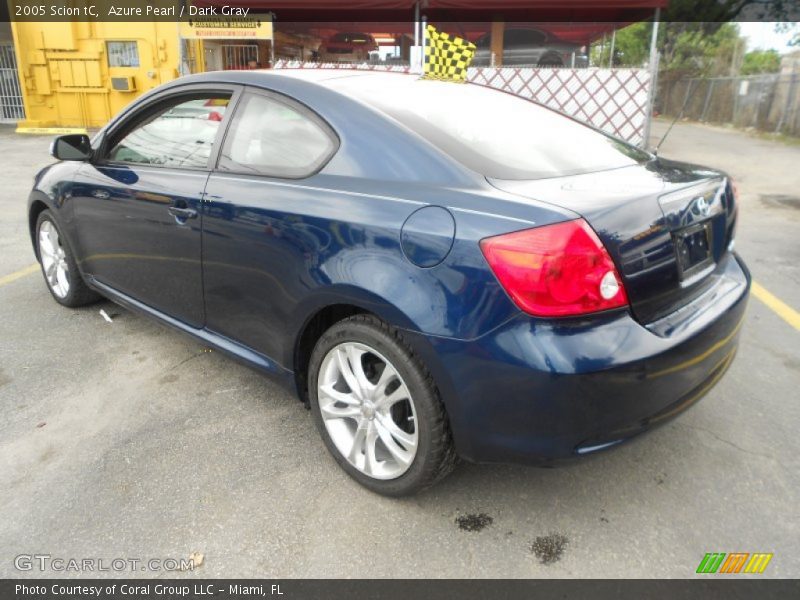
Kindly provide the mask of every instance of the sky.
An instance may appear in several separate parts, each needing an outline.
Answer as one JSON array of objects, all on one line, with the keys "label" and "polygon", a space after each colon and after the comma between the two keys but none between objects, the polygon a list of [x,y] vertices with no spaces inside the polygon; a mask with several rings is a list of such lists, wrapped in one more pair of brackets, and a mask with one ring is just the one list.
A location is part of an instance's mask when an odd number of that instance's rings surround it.
[{"label": "sky", "polygon": [[800,26],[789,32],[785,33],[775,33],[775,22],[742,22],[738,23],[741,35],[748,37],[748,50],[761,49],[774,49],[782,54],[796,49],[800,49],[800,47],[789,47],[788,43],[796,33],[800,32]]}]

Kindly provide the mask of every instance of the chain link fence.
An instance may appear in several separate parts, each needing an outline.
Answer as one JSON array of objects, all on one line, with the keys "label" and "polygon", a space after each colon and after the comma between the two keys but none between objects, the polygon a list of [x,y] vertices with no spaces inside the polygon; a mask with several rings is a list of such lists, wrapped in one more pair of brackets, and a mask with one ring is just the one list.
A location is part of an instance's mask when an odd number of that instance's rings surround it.
[{"label": "chain link fence", "polygon": [[767,132],[800,136],[800,69],[789,72],[748,76],[729,77],[695,78],[672,80],[667,76],[661,75],[655,108],[660,113],[669,117],[681,116],[687,119],[717,124],[728,124],[742,128],[752,128]]}]

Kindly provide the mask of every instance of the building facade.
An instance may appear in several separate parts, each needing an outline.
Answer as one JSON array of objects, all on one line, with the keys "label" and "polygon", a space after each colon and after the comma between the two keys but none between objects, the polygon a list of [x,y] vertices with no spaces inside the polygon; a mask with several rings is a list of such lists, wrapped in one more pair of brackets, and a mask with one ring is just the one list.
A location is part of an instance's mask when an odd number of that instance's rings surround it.
[{"label": "building facade", "polygon": [[272,59],[272,28],[270,22],[213,22],[202,24],[167,22],[13,22],[11,26],[19,90],[24,106],[24,114],[19,114],[18,131],[25,133],[49,133],[55,130],[98,128],[140,95],[183,74],[224,69],[251,69],[268,67]]}]

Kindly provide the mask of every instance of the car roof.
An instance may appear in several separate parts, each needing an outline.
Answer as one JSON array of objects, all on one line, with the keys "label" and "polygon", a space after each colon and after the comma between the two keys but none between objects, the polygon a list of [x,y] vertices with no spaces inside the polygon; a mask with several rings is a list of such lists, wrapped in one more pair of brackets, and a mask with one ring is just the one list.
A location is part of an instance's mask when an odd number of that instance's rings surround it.
[{"label": "car roof", "polygon": [[[417,98],[430,98],[431,91],[435,89],[439,98],[457,103],[463,93],[483,95],[487,98],[506,93],[490,87],[472,83],[455,83],[423,78],[418,73],[379,71],[370,69],[346,68],[288,68],[235,71],[216,71],[182,77],[168,85],[199,83],[233,83],[265,88],[288,94],[302,101],[301,95],[308,99],[322,88],[329,92],[370,106],[385,114],[382,105],[392,98],[405,98],[409,100]],[[540,105],[541,110],[550,110]]]},{"label": "car roof", "polygon": [[[404,90],[412,90],[422,85],[427,86],[442,86],[444,90],[453,90],[453,83],[422,78],[418,73],[413,73],[394,71],[382,71],[363,69],[340,69],[336,68],[326,69],[284,69],[265,71],[271,74],[277,74],[282,77],[314,83],[344,95],[359,98],[363,101],[370,96],[374,96],[377,91],[388,93]],[[454,84],[472,86],[473,84]]]},{"label": "car roof", "polygon": [[370,81],[376,77],[387,76],[405,78],[412,80],[419,79],[419,75],[400,72],[377,71],[364,69],[348,68],[280,68],[278,69],[227,70],[212,71],[182,76],[168,83],[163,87],[170,87],[196,83],[228,83],[249,85],[259,87],[268,87],[280,81],[293,81],[324,85],[331,80],[358,78],[365,78]]},{"label": "car roof", "polygon": [[408,86],[412,88],[418,82],[424,81],[426,85],[443,85],[449,88],[453,83],[423,79],[419,74],[397,71],[381,71],[370,69],[348,68],[287,68],[285,69],[265,69],[222,71],[214,71],[184,76],[170,82],[167,87],[196,83],[229,83],[249,85],[259,87],[267,87],[280,81],[294,81],[319,85],[346,95],[364,89],[373,89],[377,86],[384,85],[388,88],[396,89]]}]

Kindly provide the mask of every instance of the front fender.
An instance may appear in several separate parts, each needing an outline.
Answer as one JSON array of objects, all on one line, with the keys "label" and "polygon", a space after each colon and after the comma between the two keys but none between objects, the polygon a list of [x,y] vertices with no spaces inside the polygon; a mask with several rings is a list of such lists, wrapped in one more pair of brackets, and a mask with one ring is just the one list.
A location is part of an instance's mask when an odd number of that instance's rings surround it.
[{"label": "front fender", "polygon": [[39,259],[36,247],[35,230],[36,222],[40,213],[46,209],[52,212],[69,244],[74,251],[77,247],[72,206],[70,202],[72,185],[75,173],[82,163],[76,162],[64,161],[51,164],[39,171],[34,178],[34,184],[28,198],[27,209],[29,234],[37,260]]}]

